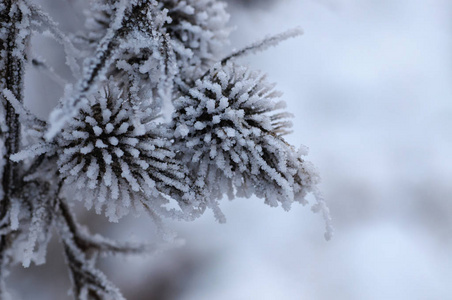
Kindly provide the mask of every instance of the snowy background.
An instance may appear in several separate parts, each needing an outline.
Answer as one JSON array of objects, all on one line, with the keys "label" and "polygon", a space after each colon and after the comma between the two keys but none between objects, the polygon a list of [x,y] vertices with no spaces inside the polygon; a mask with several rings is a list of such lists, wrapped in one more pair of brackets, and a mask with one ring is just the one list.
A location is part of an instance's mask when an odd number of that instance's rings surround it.
[{"label": "snowy background", "polygon": [[[301,26],[305,32],[303,36],[242,61],[268,73],[271,81],[276,82],[295,117],[293,131],[286,139],[294,145],[306,145],[311,150],[308,159],[318,167],[323,179],[321,188],[330,207],[336,231],[332,242],[323,240],[324,225],[321,216],[300,205],[294,205],[290,212],[266,206],[259,199],[239,199],[222,202],[227,224],[219,225],[210,212],[194,223],[170,223],[170,227],[186,240],[186,247],[147,258],[109,258],[102,261],[102,268],[122,290],[128,299],[238,300],[247,299],[450,299],[452,294],[452,64],[452,2],[448,0],[301,0],[255,1],[243,6],[236,0],[230,4],[231,24],[237,28],[232,35],[232,47],[238,48],[269,34],[275,34],[292,27]],[[59,244],[57,240],[48,254],[48,265],[30,268],[35,272],[14,269],[10,279],[19,299],[65,299],[69,285]],[[109,224],[101,217],[80,211],[80,219],[93,230],[121,239],[152,240],[155,234],[151,222],[146,219],[127,218],[119,224]],[[44,97],[28,103],[44,115],[55,104],[57,86],[30,71],[28,98],[38,90]],[[42,1],[57,21],[78,22],[59,1]],[[44,39],[35,41],[44,49],[59,49]]]}]

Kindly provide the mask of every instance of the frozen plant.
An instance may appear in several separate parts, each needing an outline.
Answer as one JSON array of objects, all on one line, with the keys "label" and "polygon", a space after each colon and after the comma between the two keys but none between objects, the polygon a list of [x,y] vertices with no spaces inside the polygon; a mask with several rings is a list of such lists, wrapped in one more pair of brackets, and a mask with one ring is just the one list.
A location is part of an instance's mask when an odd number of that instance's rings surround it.
[{"label": "frozen plant", "polygon": [[[0,164],[0,299],[7,298],[4,281],[9,266],[19,263],[25,266],[45,263],[46,248],[53,231],[57,232],[63,245],[76,299],[123,299],[121,293],[95,266],[97,254],[138,253],[155,250],[160,245],[120,243],[91,233],[77,221],[70,208],[74,200],[81,200],[86,207],[106,216],[113,223],[129,213],[138,214],[146,211],[160,226],[162,217],[188,221],[199,217],[207,209],[212,209],[220,223],[225,220],[218,203],[226,194],[228,198],[258,196],[271,206],[281,205],[287,211],[293,202],[307,203],[305,197],[309,192],[314,195],[313,211],[321,211],[326,221],[326,239],[332,236],[328,210],[316,186],[320,180],[314,168],[305,158],[306,148],[296,149],[285,141],[283,136],[289,132],[291,115],[284,111],[284,103],[264,75],[239,64],[237,58],[263,49],[301,33],[298,29],[267,38],[226,56],[221,53],[228,41],[227,15],[224,2],[213,0],[94,0],[86,16],[85,28],[71,35],[65,34],[51,18],[30,0],[1,0],[0,5],[0,142],[1,159]],[[63,81],[45,61],[34,58],[30,45],[32,35],[44,33],[51,36],[61,45],[75,81],[65,83],[65,93],[51,113],[48,121],[39,119],[24,106],[24,71],[30,66],[42,71],[58,81]]]}]

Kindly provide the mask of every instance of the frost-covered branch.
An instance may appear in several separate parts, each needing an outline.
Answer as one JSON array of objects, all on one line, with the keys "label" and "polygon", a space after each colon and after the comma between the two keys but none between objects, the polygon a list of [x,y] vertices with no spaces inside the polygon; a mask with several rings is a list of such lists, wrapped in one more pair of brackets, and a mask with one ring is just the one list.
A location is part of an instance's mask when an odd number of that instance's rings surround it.
[{"label": "frost-covered branch", "polygon": [[[23,102],[23,85],[24,71],[26,60],[26,49],[29,39],[29,15],[22,2],[17,0],[8,0],[0,2],[0,51],[1,55],[0,62],[0,90],[8,89],[13,96],[21,102]],[[0,105],[0,117],[1,121],[0,132],[1,142],[0,146],[2,158],[0,165],[0,176],[1,180],[0,199],[0,220],[4,220],[11,208],[11,198],[18,181],[18,173],[17,166],[8,160],[9,155],[18,151],[20,143],[20,125],[18,117],[15,113],[13,106],[2,98]],[[13,235],[8,233],[0,235],[0,297],[5,296],[4,280],[6,269],[11,260],[7,257],[7,252],[12,244]]]},{"label": "frost-covered branch", "polygon": [[85,230],[87,229],[82,229],[76,220],[73,214],[65,201],[59,198],[59,209],[66,225],[75,243],[80,250],[85,253],[90,253],[94,252],[98,254],[139,254],[148,253],[157,250],[158,246],[156,245],[134,244],[130,243],[120,243],[106,238],[99,235],[92,235]]},{"label": "frost-covered branch", "polygon": [[261,40],[255,42],[250,45],[243,48],[234,52],[221,60],[221,62],[224,66],[228,61],[255,53],[259,52],[264,51],[269,48],[277,45],[281,42],[290,38],[293,38],[303,34],[303,30],[300,28],[294,28],[289,30],[288,30],[279,34],[267,37]]},{"label": "frost-covered branch", "polygon": [[73,287],[73,291],[75,299],[83,300],[86,299],[114,299],[120,300],[124,299],[118,288],[111,283],[101,271],[93,267],[93,262],[89,260],[86,256],[73,242],[70,238],[64,238],[63,241],[66,258],[70,271]]},{"label": "frost-covered branch", "polygon": [[58,223],[59,232],[63,243],[67,261],[73,283],[73,291],[76,299],[124,299],[120,292],[106,277],[101,271],[95,268],[96,259],[98,255],[113,254],[123,254],[125,255],[151,253],[164,248],[160,245],[152,245],[125,243],[120,243],[106,238],[99,235],[91,235],[86,229],[82,229],[76,220],[68,205],[63,199],[59,198],[57,211],[60,217]]},{"label": "frost-covered branch", "polygon": [[[31,0],[2,0],[0,4],[0,287],[0,298],[6,298],[4,280],[6,269],[13,264],[45,264],[46,250],[55,228],[60,236],[72,280],[73,294],[76,299],[124,299],[120,292],[95,265],[98,255],[154,253],[170,246],[169,241],[147,244],[121,243],[90,232],[80,224],[70,208],[75,200],[82,201],[85,207],[105,216],[112,222],[119,222],[124,215],[146,213],[152,220],[166,241],[173,238],[164,225],[166,218],[191,222],[210,208],[219,222],[226,222],[219,205],[224,197],[258,197],[271,206],[281,206],[287,211],[295,201],[307,205],[306,194],[314,194],[313,211],[321,213],[325,220],[326,238],[330,238],[332,233],[329,211],[317,187],[319,176],[312,164],[304,158],[308,154],[305,148],[296,149],[283,138],[291,132],[291,114],[285,111],[285,103],[264,74],[240,65],[236,59],[263,50],[284,40],[301,34],[301,30],[295,29],[261,40],[227,56],[222,52],[228,44],[228,15],[223,2],[216,0],[94,0],[87,14],[84,30],[66,34],[50,16]],[[24,106],[24,73],[27,67],[34,67],[65,88],[64,94],[46,122],[40,119]],[[39,49],[34,49],[31,57],[31,37],[36,34],[49,36],[56,40],[73,77],[59,74],[54,67],[39,58]]]}]

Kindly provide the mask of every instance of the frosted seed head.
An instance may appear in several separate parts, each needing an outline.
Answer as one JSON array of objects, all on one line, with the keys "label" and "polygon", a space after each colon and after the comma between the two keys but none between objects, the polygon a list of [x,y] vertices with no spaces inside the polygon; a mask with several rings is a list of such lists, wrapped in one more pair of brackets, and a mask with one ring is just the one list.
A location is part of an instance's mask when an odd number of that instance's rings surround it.
[{"label": "frosted seed head", "polygon": [[[179,201],[190,191],[184,168],[181,163],[175,160],[175,150],[171,148],[167,127],[155,125],[154,121],[157,117],[158,111],[151,109],[147,106],[142,107],[129,101],[130,95],[117,88],[107,85],[105,91],[88,98],[88,105],[69,121],[62,134],[58,136],[56,141],[59,146],[57,152],[61,178],[65,179],[64,188],[74,188],[82,200],[91,202],[86,204],[100,212],[106,209],[105,213],[114,221],[133,208],[142,206],[141,201],[167,197],[162,195],[169,195]],[[101,110],[107,108],[112,113],[102,114]],[[77,132],[77,139],[73,138],[72,132]],[[117,208],[113,215],[113,207]]]}]

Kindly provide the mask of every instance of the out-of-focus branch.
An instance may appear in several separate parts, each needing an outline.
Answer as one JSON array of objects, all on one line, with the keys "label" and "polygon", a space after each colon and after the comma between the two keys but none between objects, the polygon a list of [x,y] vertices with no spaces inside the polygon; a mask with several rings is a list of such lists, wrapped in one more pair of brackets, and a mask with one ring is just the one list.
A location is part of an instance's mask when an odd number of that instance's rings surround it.
[{"label": "out-of-focus branch", "polygon": [[59,229],[61,238],[64,245],[64,249],[73,284],[74,296],[78,299],[124,299],[117,287],[111,283],[101,271],[95,268],[97,254],[139,254],[152,252],[158,250],[157,246],[152,245],[125,243],[120,243],[110,240],[99,235],[92,235],[81,228],[64,199],[58,198],[58,206],[57,211],[60,218],[60,223]]},{"label": "out-of-focus branch", "polygon": [[[28,40],[28,35],[25,27],[22,23],[28,19],[24,16],[20,7],[19,1],[15,0],[7,0],[2,3],[0,10],[0,26],[5,33],[0,41],[0,52],[2,53],[0,65],[4,66],[0,70],[0,90],[8,89],[20,102],[23,102],[23,80],[25,56],[24,46]],[[0,170],[1,185],[0,200],[0,219],[3,220],[7,215],[11,205],[11,195],[14,193],[18,176],[17,167],[8,159],[9,155],[18,151],[20,140],[20,123],[12,105],[6,101],[2,101],[0,105],[5,113],[5,120],[0,121],[0,137],[4,151],[4,161],[3,170]],[[12,242],[12,234],[2,234],[0,238],[0,279],[0,298],[5,294],[4,284],[3,281],[8,263],[8,259],[6,253]]]},{"label": "out-of-focus branch", "polygon": [[59,201],[59,208],[62,216],[72,236],[76,246],[82,251],[86,253],[95,252],[99,254],[140,254],[150,252],[157,250],[155,245],[138,244],[128,243],[120,243],[98,235],[91,235],[85,230],[81,229],[69,207],[61,198]]}]

